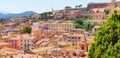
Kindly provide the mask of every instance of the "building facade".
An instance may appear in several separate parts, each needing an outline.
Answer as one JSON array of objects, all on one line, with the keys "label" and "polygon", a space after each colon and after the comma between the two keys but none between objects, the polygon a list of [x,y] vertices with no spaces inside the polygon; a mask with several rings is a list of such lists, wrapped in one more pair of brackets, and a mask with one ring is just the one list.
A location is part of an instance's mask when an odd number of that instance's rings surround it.
[{"label": "building facade", "polygon": [[37,41],[35,36],[33,36],[29,34],[24,34],[23,36],[22,34],[21,43],[21,50],[25,51],[26,50],[35,48],[34,47],[34,43]]},{"label": "building facade", "polygon": [[19,50],[21,49],[21,44],[20,37],[13,37],[8,39],[8,43],[11,43],[11,47]]},{"label": "building facade", "polygon": [[65,31],[69,31],[73,29],[75,29],[75,27],[74,23],[67,22],[63,22],[59,23],[58,21],[58,23],[54,22],[56,23],[51,23],[47,24],[48,29],[56,31],[60,31],[64,30]]},{"label": "building facade", "polygon": [[71,8],[69,9],[65,9],[53,11],[54,20],[55,19],[61,19],[65,18],[69,19],[76,18],[80,18],[82,15],[81,11],[79,10],[81,9],[75,8]]}]

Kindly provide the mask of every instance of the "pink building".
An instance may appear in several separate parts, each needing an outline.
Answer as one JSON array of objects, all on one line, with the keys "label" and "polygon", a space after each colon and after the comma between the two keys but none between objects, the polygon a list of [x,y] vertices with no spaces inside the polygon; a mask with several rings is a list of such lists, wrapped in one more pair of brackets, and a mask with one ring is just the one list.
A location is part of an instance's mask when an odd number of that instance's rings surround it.
[{"label": "pink building", "polygon": [[57,10],[53,12],[53,15],[55,19],[61,19],[65,18],[69,19],[76,18],[80,18],[82,16],[82,12],[81,14],[80,9],[74,8],[70,8],[72,9],[67,9]]},{"label": "pink building", "polygon": [[80,11],[81,10],[72,10],[67,13],[66,14],[66,18],[70,19],[73,18],[80,18],[82,15]]},{"label": "pink building", "polygon": [[23,35],[18,35],[8,39],[8,42],[12,44],[12,46],[10,47],[21,50],[33,49],[35,47],[33,47],[35,42],[39,40],[39,38],[35,36],[33,36],[30,34],[21,34]]},{"label": "pink building", "polygon": [[9,38],[8,40],[9,44],[10,42],[12,46],[11,47],[19,50],[20,48],[21,50],[21,42],[20,37],[12,37],[14,38]]}]

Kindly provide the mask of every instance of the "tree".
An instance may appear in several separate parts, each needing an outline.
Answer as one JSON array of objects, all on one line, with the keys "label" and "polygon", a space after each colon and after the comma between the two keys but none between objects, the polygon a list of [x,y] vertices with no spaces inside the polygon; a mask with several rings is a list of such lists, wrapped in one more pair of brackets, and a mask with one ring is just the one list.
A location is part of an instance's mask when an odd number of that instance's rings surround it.
[{"label": "tree", "polygon": [[76,5],[75,8],[81,8],[82,6],[82,4],[78,5]]},{"label": "tree", "polygon": [[0,18],[0,23],[4,24],[6,21],[6,19],[2,18]]},{"label": "tree", "polygon": [[77,6],[80,8],[82,7],[82,4]]},{"label": "tree", "polygon": [[88,55],[89,58],[120,58],[120,15],[116,13],[112,14],[112,15],[104,25],[100,28],[98,32],[95,36],[95,39],[94,37],[95,42],[91,44]]},{"label": "tree", "polygon": [[84,30],[91,32],[93,27],[97,24],[93,24],[88,22],[85,24],[84,25],[83,21],[87,20],[87,17],[85,17],[78,19],[73,19],[75,20],[75,24],[76,28],[86,29]]},{"label": "tree", "polygon": [[73,7],[67,6],[65,6],[65,9],[71,9]]},{"label": "tree", "polygon": [[107,16],[110,12],[110,10],[106,9],[105,8],[104,12]]},{"label": "tree", "polygon": [[42,20],[43,19],[52,19],[54,17],[50,16],[52,13],[53,12],[45,12],[40,14]]},{"label": "tree", "polygon": [[21,34],[26,33],[31,34],[31,32],[32,28],[28,26],[24,27],[20,30],[20,32]]}]

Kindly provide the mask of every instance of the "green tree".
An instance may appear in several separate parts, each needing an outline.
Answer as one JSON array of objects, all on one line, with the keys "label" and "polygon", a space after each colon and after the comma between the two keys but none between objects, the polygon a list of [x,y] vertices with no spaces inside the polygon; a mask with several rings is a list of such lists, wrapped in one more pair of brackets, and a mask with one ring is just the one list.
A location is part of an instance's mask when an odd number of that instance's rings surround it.
[{"label": "green tree", "polygon": [[76,5],[75,8],[81,8],[82,6],[82,4],[78,5]]},{"label": "green tree", "polygon": [[73,7],[69,6],[65,6],[65,9],[71,9]]},{"label": "green tree", "polygon": [[32,28],[28,26],[24,27],[20,30],[20,32],[21,34],[26,33],[31,34],[31,32]]},{"label": "green tree", "polygon": [[120,58],[120,15],[116,13],[112,14],[112,15],[104,25],[100,28],[98,32],[95,36],[95,39],[94,37],[95,42],[91,44],[88,55],[89,58]]},{"label": "green tree", "polygon": [[75,24],[76,28],[86,29],[84,30],[91,32],[93,27],[97,24],[94,23],[94,24],[88,22],[88,23],[85,24],[82,22],[88,19],[84,17],[79,19],[73,19],[75,20]]},{"label": "green tree", "polygon": [[107,16],[110,12],[110,10],[109,9],[105,9],[104,12]]},{"label": "green tree", "polygon": [[50,16],[52,13],[53,12],[45,12],[40,14],[42,20],[43,19],[52,19],[54,17]]}]

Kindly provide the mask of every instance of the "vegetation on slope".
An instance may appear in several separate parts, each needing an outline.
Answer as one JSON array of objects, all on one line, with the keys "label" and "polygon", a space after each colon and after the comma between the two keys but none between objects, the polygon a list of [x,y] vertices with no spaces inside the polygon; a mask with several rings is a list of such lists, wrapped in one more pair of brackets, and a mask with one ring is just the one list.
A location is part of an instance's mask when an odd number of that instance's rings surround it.
[{"label": "vegetation on slope", "polygon": [[32,28],[28,26],[24,27],[20,30],[20,32],[21,34],[26,33],[31,34],[31,32]]},{"label": "vegetation on slope", "polygon": [[98,33],[95,35],[95,40],[94,38],[95,42],[91,44],[89,51],[89,53],[88,57],[91,58],[120,58],[120,15],[115,12],[113,15],[112,13],[112,15],[104,25],[100,28]]}]

